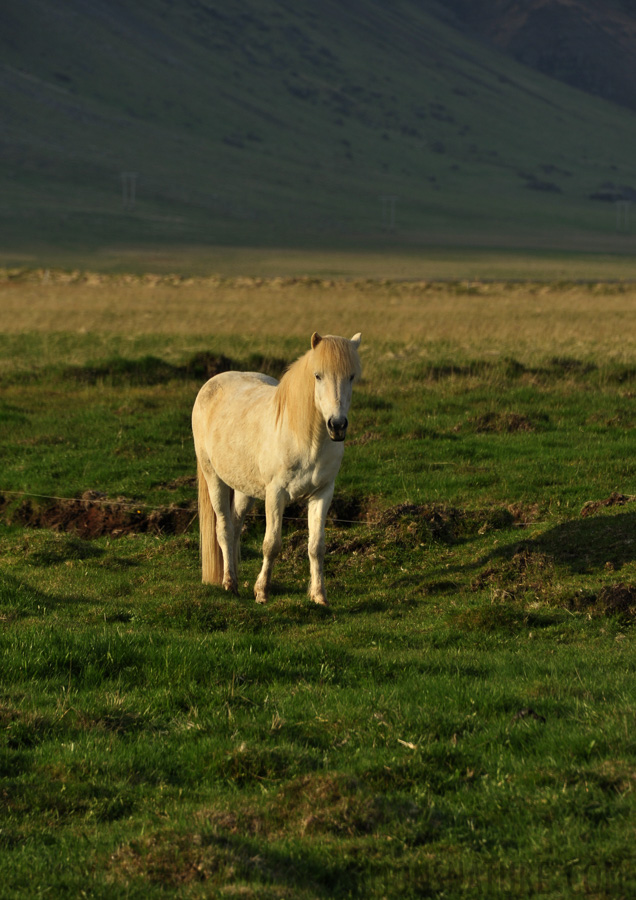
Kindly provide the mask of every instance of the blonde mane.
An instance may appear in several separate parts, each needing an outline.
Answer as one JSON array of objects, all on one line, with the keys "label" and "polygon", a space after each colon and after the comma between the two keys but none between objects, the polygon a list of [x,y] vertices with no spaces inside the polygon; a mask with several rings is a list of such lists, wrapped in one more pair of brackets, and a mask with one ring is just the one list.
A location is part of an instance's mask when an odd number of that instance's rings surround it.
[{"label": "blonde mane", "polygon": [[318,344],[289,366],[280,381],[275,393],[275,413],[277,426],[284,416],[288,426],[297,439],[300,446],[311,447],[317,440],[321,429],[322,419],[314,401],[314,381],[316,372],[328,373],[345,378],[354,375],[359,378],[361,374],[361,364],[355,347],[349,339],[328,335],[322,338]]}]

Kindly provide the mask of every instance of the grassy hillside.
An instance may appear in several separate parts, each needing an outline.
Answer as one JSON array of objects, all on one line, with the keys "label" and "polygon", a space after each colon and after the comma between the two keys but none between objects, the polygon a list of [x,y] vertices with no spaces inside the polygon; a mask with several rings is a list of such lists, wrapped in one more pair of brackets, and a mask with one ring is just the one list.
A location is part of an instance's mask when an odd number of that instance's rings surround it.
[{"label": "grassy hillside", "polygon": [[[132,8],[121,0],[87,4],[70,0],[61,7],[50,0],[25,0],[6,11],[0,38],[0,114],[5,125],[0,142],[0,248],[2,261],[45,258],[47,249],[91,252],[97,248],[206,244],[276,246],[535,246],[630,251],[632,239],[617,234],[613,205],[588,199],[609,183],[636,184],[636,115],[540,76],[474,41],[435,16],[439,7],[406,0],[390,7],[372,0],[345,4],[325,2],[318,12],[308,0],[290,4],[273,0],[243,0],[228,7],[213,0],[141,0]],[[138,172],[137,202],[133,210],[122,208],[121,172]],[[383,229],[380,196],[397,196],[395,232]]]}]

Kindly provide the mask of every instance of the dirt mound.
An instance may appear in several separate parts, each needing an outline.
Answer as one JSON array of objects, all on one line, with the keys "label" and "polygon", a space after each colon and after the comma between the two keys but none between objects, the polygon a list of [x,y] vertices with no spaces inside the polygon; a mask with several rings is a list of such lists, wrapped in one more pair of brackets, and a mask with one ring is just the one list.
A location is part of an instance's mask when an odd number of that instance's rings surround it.
[{"label": "dirt mound", "polygon": [[372,530],[368,533],[351,535],[344,533],[332,537],[327,547],[328,553],[361,554],[369,555],[393,547],[411,550],[437,543],[452,544],[491,530],[503,530],[514,527],[523,527],[538,516],[537,508],[526,508],[520,504],[483,510],[469,510],[438,504],[422,504],[402,503],[381,511],[375,511],[373,518],[369,518],[369,508],[360,507],[359,522],[369,525]]},{"label": "dirt mound", "polygon": [[611,616],[615,615],[631,621],[636,620],[636,586],[620,582],[604,586],[597,594],[580,592],[569,599],[567,604],[568,608],[594,616]]},{"label": "dirt mound", "polygon": [[185,487],[192,488],[196,490],[197,486],[197,475],[185,475],[167,482],[158,482],[153,486],[164,490],[175,491]]},{"label": "dirt mound", "polygon": [[[355,525],[368,525],[370,530],[351,535],[348,527],[340,528],[330,536],[327,545],[327,553],[336,554],[369,556],[386,549],[390,546],[411,549],[428,545],[433,541],[452,543],[462,531],[466,514],[463,510],[437,505],[420,505],[405,503],[380,511],[360,503],[354,498],[345,498],[343,502],[332,507],[331,524]],[[289,559],[306,553],[307,541],[305,522],[299,516],[296,523],[301,526],[284,537],[283,558]]]},{"label": "dirt mound", "polygon": [[121,498],[110,500],[102,493],[95,491],[85,491],[79,499],[50,499],[47,504],[37,505],[30,499],[23,500],[17,507],[12,507],[7,498],[0,495],[0,513],[7,522],[35,528],[48,528],[57,531],[74,533],[83,538],[90,539],[106,535],[116,537],[133,533],[170,534],[183,534],[188,530],[196,515],[195,504],[173,505],[166,507],[148,508]]},{"label": "dirt mound", "polygon": [[525,415],[512,412],[494,412],[490,411],[469,420],[466,424],[480,434],[491,433],[502,433],[535,432],[540,425],[545,425],[545,418],[541,423],[532,420]]},{"label": "dirt mound", "polygon": [[[471,511],[439,504],[421,504],[404,503],[381,510],[379,497],[361,497],[355,494],[345,494],[335,498],[327,521],[343,533],[331,541],[329,552],[351,552],[355,550],[393,546],[413,548],[436,542],[450,543],[492,530],[504,530],[513,526],[523,527],[537,517],[539,508],[516,505]],[[14,495],[0,493],[0,520],[6,523],[73,533],[87,539],[108,535],[117,536],[134,533],[182,534],[189,530],[197,515],[197,505],[195,500],[159,507],[149,507],[121,497],[112,500],[103,492],[87,489],[79,497],[70,499],[56,498],[25,499],[17,503]],[[307,533],[307,508],[299,503],[288,506],[283,520],[289,527],[285,538],[286,554],[293,554],[299,546],[306,550]],[[196,477],[188,475],[156,486],[169,490],[176,490],[185,486],[196,488]],[[347,535],[350,526],[366,525],[372,532],[364,535]],[[261,512],[248,517],[246,528],[263,519]]]},{"label": "dirt mound", "polygon": [[592,515],[600,509],[614,506],[627,504],[636,500],[636,496],[622,494],[618,492],[614,492],[606,498],[602,500],[586,502],[582,508],[580,514],[583,518]]},{"label": "dirt mound", "polygon": [[465,514],[461,510],[440,505],[417,505],[405,503],[387,509],[382,515],[379,524],[389,542],[408,547],[428,542],[432,539],[447,542],[452,541]]},{"label": "dirt mound", "polygon": [[553,568],[550,558],[545,554],[537,551],[530,547],[521,545],[510,559],[499,560],[487,567],[473,579],[470,586],[472,591],[489,589],[497,594],[508,598],[523,597],[529,592],[537,596],[542,595],[551,583]]},{"label": "dirt mound", "polygon": [[471,510],[439,504],[426,504],[420,505],[405,503],[389,508],[383,512],[377,526],[384,531],[389,541],[406,546],[412,546],[437,541],[452,543],[493,530],[503,530],[514,527],[523,527],[537,517],[539,510],[535,507],[525,507],[521,504],[515,504],[504,507],[494,507],[489,509]]}]

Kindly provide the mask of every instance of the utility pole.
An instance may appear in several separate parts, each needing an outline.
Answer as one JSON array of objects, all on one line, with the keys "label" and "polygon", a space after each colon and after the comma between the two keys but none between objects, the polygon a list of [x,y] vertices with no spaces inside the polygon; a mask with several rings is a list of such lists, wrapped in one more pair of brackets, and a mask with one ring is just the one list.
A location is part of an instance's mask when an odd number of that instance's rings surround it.
[{"label": "utility pole", "polygon": [[630,200],[623,199],[615,200],[616,214],[616,231],[629,231],[629,216],[631,204]]},{"label": "utility pole", "polygon": [[382,226],[383,230],[393,232],[395,231],[396,213],[396,202],[398,198],[396,195],[381,195],[380,197],[382,214]]},{"label": "utility pole", "polygon": [[134,172],[121,172],[122,190],[123,210],[130,210],[135,207],[136,199],[136,188],[138,173]]}]

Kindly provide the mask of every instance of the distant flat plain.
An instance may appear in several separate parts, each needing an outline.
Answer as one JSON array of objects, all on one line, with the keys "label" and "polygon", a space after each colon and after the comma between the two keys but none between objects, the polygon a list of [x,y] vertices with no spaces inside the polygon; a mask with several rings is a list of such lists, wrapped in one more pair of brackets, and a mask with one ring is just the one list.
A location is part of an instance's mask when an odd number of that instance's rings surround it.
[{"label": "distant flat plain", "polygon": [[[223,274],[192,276],[161,274],[157,265],[153,274],[100,274],[95,271],[20,268],[0,270],[0,329],[3,333],[64,331],[86,333],[201,335],[301,337],[315,330],[347,334],[362,330],[367,341],[404,344],[425,353],[428,346],[446,343],[449,349],[479,354],[496,353],[531,360],[552,353],[626,361],[633,357],[636,341],[636,282],[599,279],[602,266],[593,267],[597,277],[586,281],[571,279],[572,266],[559,263],[570,278],[546,279],[550,267],[543,261],[533,280],[460,278],[440,281],[443,259],[436,268],[437,278],[399,279],[399,259],[394,256],[383,277],[369,275],[374,267],[346,256],[349,274],[366,269],[367,277],[325,274],[317,256],[301,277],[301,258],[292,265],[292,254],[286,267],[279,258],[279,276]],[[255,261],[247,272],[267,271]]]}]

